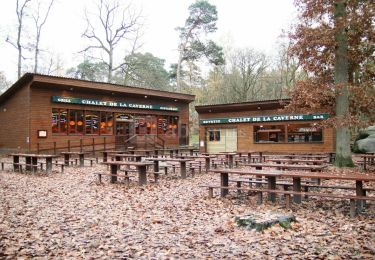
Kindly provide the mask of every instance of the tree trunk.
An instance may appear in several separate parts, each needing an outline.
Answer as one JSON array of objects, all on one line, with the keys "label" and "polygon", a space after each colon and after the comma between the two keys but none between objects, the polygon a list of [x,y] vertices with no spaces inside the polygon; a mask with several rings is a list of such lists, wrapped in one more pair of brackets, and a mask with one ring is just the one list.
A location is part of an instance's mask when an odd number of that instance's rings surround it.
[{"label": "tree trunk", "polygon": [[181,86],[181,66],[183,55],[183,50],[181,49],[180,48],[179,55],[177,66],[176,78],[177,90],[180,90]]},{"label": "tree trunk", "polygon": [[[343,0],[335,4],[335,21],[338,29],[335,35],[335,38],[337,46],[335,52],[335,72],[334,77],[336,88],[336,117],[339,119],[344,117],[349,114],[349,108],[348,69],[348,46],[346,30],[341,21],[345,19],[346,15],[346,4],[345,0]],[[350,132],[348,127],[337,126],[336,131],[336,154],[335,165],[339,167],[353,167],[354,165],[351,157],[350,142]]]},{"label": "tree trunk", "polygon": [[38,29],[36,40],[35,51],[35,55],[34,60],[35,58],[34,65],[34,73],[38,73],[38,62],[39,50],[40,52],[39,48],[40,34]]},{"label": "tree trunk", "polygon": [[113,50],[111,45],[110,47],[109,57],[108,68],[108,77],[107,82],[110,83],[111,83],[112,79],[112,75],[113,63]]}]

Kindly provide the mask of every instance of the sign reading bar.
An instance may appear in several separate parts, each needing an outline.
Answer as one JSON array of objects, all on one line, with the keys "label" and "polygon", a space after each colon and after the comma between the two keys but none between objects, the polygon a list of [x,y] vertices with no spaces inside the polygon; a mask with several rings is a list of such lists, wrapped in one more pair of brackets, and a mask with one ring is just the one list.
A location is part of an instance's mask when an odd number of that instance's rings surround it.
[{"label": "sign reading bar", "polygon": [[239,123],[246,123],[269,122],[291,121],[295,121],[316,120],[328,119],[329,115],[326,113],[322,113],[318,114],[310,114],[288,115],[283,115],[263,116],[245,117],[223,118],[201,119],[200,122],[201,125],[212,124]]},{"label": "sign reading bar", "polygon": [[140,109],[156,110],[171,111],[179,111],[179,108],[175,107],[159,105],[149,104],[141,104],[124,102],[114,101],[105,101],[90,99],[72,98],[70,97],[52,96],[52,102],[59,103],[67,103],[71,104],[88,105],[100,106],[115,107],[125,108]]}]

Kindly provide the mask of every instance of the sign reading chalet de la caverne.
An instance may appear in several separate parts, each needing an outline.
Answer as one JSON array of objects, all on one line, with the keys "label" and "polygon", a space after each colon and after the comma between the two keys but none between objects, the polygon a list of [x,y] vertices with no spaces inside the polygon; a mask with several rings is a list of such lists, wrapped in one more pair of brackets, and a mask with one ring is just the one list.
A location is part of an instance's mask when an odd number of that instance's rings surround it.
[{"label": "sign reading chalet de la caverne", "polygon": [[212,124],[239,123],[249,123],[266,122],[270,122],[293,121],[317,120],[329,119],[329,115],[326,113],[322,113],[318,114],[305,114],[287,115],[283,115],[261,116],[238,117],[228,118],[217,118],[205,119],[201,119],[200,122],[201,125]]},{"label": "sign reading chalet de la caverne", "polygon": [[116,107],[124,108],[139,109],[157,110],[170,111],[174,111],[178,112],[180,108],[176,107],[166,106],[161,105],[149,104],[144,104],[134,103],[115,101],[106,101],[91,99],[72,98],[70,97],[52,96],[51,100],[55,103],[66,103],[70,104],[89,105],[99,106]]}]

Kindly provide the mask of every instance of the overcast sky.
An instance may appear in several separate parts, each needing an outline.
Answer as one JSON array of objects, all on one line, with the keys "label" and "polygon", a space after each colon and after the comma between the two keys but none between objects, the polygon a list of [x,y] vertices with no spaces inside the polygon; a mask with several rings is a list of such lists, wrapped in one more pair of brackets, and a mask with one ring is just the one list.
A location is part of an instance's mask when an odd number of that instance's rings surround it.
[{"label": "overcast sky", "polygon": [[[248,47],[263,51],[270,55],[275,54],[278,39],[283,29],[288,29],[293,19],[296,15],[292,0],[209,0],[210,3],[216,5],[218,12],[218,30],[213,37],[218,42],[229,42],[234,47]],[[166,60],[166,68],[170,68],[168,64],[177,62],[178,33],[175,28],[183,25],[188,15],[188,6],[194,2],[193,0],[132,0],[134,8],[142,9],[142,14],[145,18],[144,36],[140,41],[144,44],[140,52],[150,52],[155,56]],[[81,36],[85,28],[84,13],[85,6],[89,8],[95,0],[56,0],[46,25],[43,29],[41,43],[43,49],[47,49],[62,59],[64,67],[68,68],[77,65],[82,60],[77,53],[83,49],[85,41]],[[17,72],[17,51],[5,40],[8,34],[15,36],[16,28],[15,0],[0,0],[0,58],[0,71],[4,71],[9,80],[15,81]],[[29,28],[33,29],[32,24],[28,24]]]}]

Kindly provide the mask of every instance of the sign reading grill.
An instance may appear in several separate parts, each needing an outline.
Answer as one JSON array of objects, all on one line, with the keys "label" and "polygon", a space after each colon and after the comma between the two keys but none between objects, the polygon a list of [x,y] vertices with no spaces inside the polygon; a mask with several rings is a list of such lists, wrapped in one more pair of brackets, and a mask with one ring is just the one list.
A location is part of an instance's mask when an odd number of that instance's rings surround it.
[{"label": "sign reading grill", "polygon": [[201,125],[212,124],[216,124],[239,123],[249,123],[266,122],[270,122],[293,121],[317,120],[329,119],[329,115],[326,113],[321,113],[319,114],[305,114],[287,115],[283,115],[261,116],[245,117],[223,118],[222,118],[201,119],[200,122]]},{"label": "sign reading grill", "polygon": [[178,112],[180,108],[176,107],[166,106],[164,105],[146,104],[133,103],[116,101],[106,101],[91,99],[72,98],[70,97],[52,96],[52,102],[57,103],[67,103],[72,104],[85,105],[104,106],[109,107],[139,109],[155,110],[172,111]]}]

